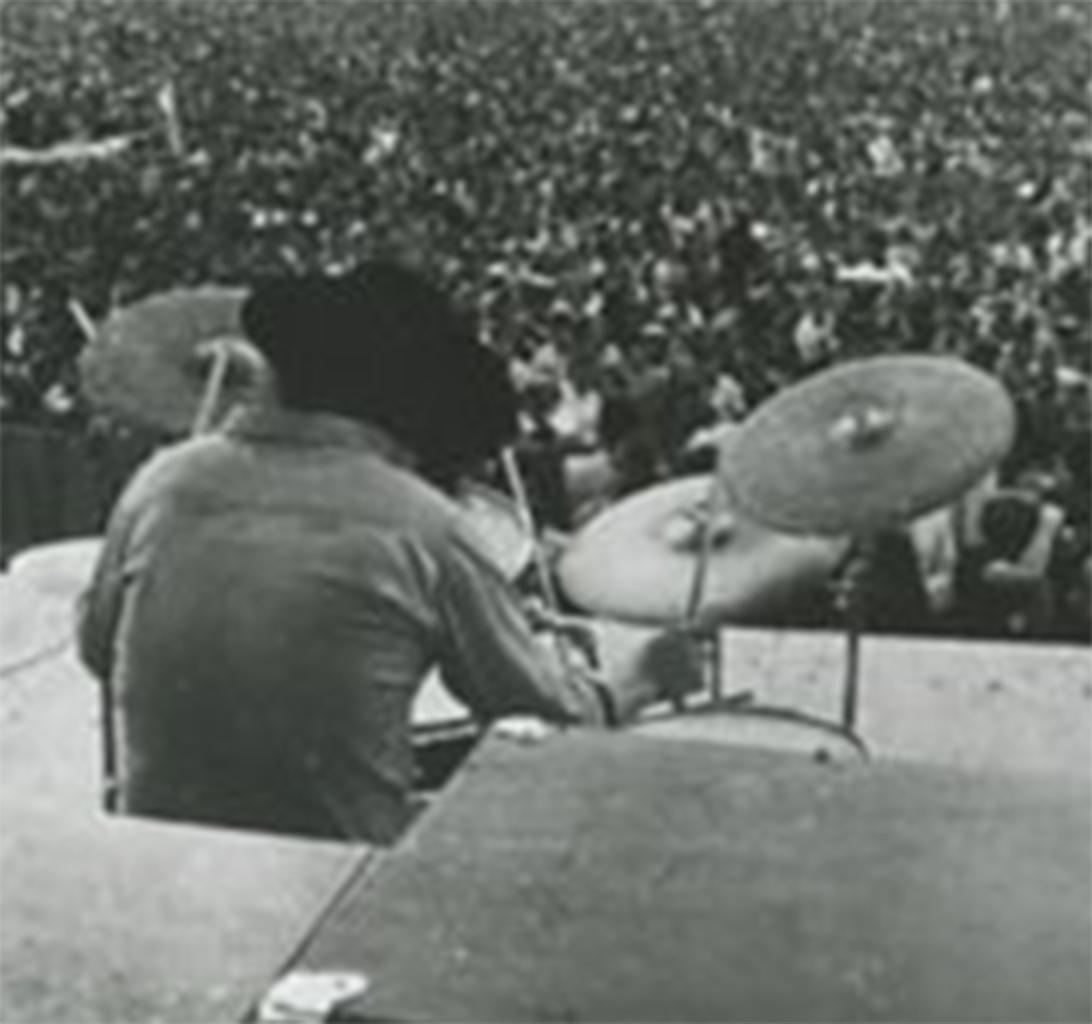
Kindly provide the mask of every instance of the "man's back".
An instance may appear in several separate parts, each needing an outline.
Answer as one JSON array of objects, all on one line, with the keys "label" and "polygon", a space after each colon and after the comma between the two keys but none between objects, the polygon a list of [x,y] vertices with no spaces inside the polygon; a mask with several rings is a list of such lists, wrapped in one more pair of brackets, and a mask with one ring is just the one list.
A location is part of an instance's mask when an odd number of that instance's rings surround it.
[{"label": "man's back", "polygon": [[[456,511],[438,494],[385,457],[382,437],[335,417],[281,415],[253,418],[233,434],[187,443],[159,457],[134,481],[119,507],[83,626],[84,656],[112,685],[124,725],[122,778],[127,811],[389,842],[411,814],[412,753],[407,725],[414,694],[444,635],[440,588],[445,547],[461,542]],[[124,573],[112,583],[111,562]]]},{"label": "man's back", "polygon": [[515,592],[463,523],[458,508],[407,469],[412,463],[435,479],[456,477],[512,443],[517,435],[516,402],[504,359],[482,345],[449,298],[418,272],[386,261],[364,260],[350,275],[292,275],[262,281],[248,294],[238,315],[242,331],[268,363],[273,385],[268,404],[236,417],[223,436],[187,443],[146,466],[118,503],[81,617],[80,650],[85,663],[104,681],[120,728],[118,786],[129,812],[383,842],[392,841],[413,814],[413,765],[409,717],[414,695],[433,661],[456,696],[482,719],[521,712],[561,723],[619,721],[660,691],[639,677],[620,696],[537,642]]}]

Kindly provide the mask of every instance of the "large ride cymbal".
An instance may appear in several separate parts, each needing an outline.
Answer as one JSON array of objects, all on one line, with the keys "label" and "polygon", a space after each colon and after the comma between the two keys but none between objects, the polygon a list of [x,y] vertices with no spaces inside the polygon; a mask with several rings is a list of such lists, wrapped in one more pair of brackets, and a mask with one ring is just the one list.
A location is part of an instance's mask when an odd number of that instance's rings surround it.
[{"label": "large ride cymbal", "polygon": [[875,357],[835,366],[776,395],[753,414],[721,460],[721,477],[734,505],[744,514],[784,532],[836,536],[860,536],[898,525],[959,497],[1003,457],[1011,445],[1016,424],[1012,404],[999,381],[953,357],[905,355]]},{"label": "large ride cymbal", "polygon": [[268,373],[260,353],[244,339],[239,317],[245,290],[208,286],[162,293],[110,314],[81,356],[80,369],[85,390],[92,403],[123,418],[178,435],[188,433],[194,423],[212,370],[211,344],[224,341],[229,346],[230,360],[220,399],[221,410],[260,397],[268,386]]},{"label": "large ride cymbal", "polygon": [[[677,624],[686,618],[701,546],[701,525],[708,508],[712,477],[705,474],[655,486],[628,498],[597,515],[579,533],[558,564],[562,588],[573,603],[592,613],[610,619],[652,625]],[[848,541],[794,537],[776,533],[730,510],[713,514],[712,545],[698,617],[704,622],[758,622],[808,591],[820,589],[846,553]]]}]

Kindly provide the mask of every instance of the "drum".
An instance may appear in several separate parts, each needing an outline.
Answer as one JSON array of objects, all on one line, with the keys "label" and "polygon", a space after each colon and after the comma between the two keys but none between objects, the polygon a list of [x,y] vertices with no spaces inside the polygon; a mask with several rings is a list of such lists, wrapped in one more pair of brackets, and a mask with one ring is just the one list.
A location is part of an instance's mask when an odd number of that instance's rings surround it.
[{"label": "drum", "polygon": [[438,669],[433,669],[426,678],[414,702],[411,719],[415,742],[426,743],[466,737],[476,734],[476,727],[467,708],[450,694],[443,683]]},{"label": "drum", "polygon": [[[789,709],[743,703],[732,707],[712,704],[707,693],[696,690],[687,699],[687,709],[679,714],[662,703],[647,709],[628,731],[652,740],[684,741],[705,745],[770,749],[794,753],[820,761],[842,762],[859,760],[864,752],[853,741],[823,720]],[[621,622],[588,620],[596,635],[603,675],[613,684],[657,668],[677,673],[688,670],[685,656],[680,652],[673,658],[647,660],[648,645],[662,634],[659,628],[636,626]]]},{"label": "drum", "polygon": [[102,537],[82,537],[36,546],[21,552],[12,559],[10,571],[12,577],[28,588],[38,593],[75,601],[89,584],[103,544]]},{"label": "drum", "polygon": [[479,541],[481,549],[509,581],[516,579],[530,563],[534,554],[534,539],[526,527],[515,502],[505,495],[485,485],[472,481],[462,481],[455,497],[473,536]]},{"label": "drum", "polygon": [[480,730],[467,709],[450,695],[441,680],[438,670],[434,670],[427,677],[415,701],[411,714],[412,741],[416,771],[415,788],[419,794],[434,793],[443,787],[473,749],[480,735]]},{"label": "drum", "polygon": [[46,660],[60,655],[74,639],[75,602],[56,594],[42,593],[10,574],[0,575],[0,676],[5,676],[28,669]]},{"label": "drum", "polygon": [[763,707],[721,710],[710,707],[698,707],[683,714],[670,717],[652,717],[632,727],[635,734],[648,738],[726,747],[767,749],[796,754],[821,762],[841,763],[859,761],[865,756],[862,748],[848,737],[818,720],[795,715],[787,709],[783,711]]},{"label": "drum", "polygon": [[33,547],[15,556],[8,572],[0,578],[0,674],[6,675],[21,670],[60,653],[74,640],[76,607],[78,599],[89,583],[102,545],[101,537],[71,539]]}]

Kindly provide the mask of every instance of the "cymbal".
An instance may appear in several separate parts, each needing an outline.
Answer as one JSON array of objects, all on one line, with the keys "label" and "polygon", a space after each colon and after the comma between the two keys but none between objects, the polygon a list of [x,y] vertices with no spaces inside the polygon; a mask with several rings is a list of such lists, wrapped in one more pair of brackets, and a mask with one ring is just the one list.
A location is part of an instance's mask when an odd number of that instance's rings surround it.
[{"label": "cymbal", "polygon": [[1004,456],[1014,437],[1015,417],[1011,401],[997,380],[954,357],[902,355],[873,357],[839,365],[807,379],[775,396],[746,420],[734,444],[722,453],[721,476],[734,505],[748,516],[787,533],[858,536],[900,524],[959,497]]},{"label": "cymbal", "polygon": [[[558,563],[562,589],[574,604],[592,613],[627,622],[653,625],[679,623],[686,615],[701,544],[701,530],[713,477],[705,474],[650,487],[597,514],[581,531]],[[821,587],[847,551],[848,541],[781,535],[730,509],[715,515],[712,525],[712,546],[699,617],[704,621],[757,622],[810,589]]]},{"label": "cymbal", "polygon": [[246,292],[241,289],[208,286],[162,293],[111,313],[80,357],[80,370],[85,390],[92,403],[127,419],[177,435],[190,433],[213,365],[208,343],[224,341],[228,344],[230,360],[222,392],[221,409],[259,397],[268,386],[268,372],[261,354],[244,339],[239,313]]}]

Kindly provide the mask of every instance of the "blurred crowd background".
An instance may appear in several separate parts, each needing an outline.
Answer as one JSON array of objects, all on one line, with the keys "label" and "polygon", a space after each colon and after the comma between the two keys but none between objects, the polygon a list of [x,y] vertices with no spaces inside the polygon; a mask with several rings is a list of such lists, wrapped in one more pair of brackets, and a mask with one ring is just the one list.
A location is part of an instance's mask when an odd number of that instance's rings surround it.
[{"label": "blurred crowd background", "polygon": [[243,284],[273,270],[348,270],[361,256],[390,255],[423,265],[475,314],[484,339],[507,355],[525,407],[523,454],[541,518],[558,529],[572,529],[605,502],[703,464],[702,438],[720,422],[739,419],[781,387],[842,359],[880,352],[953,353],[999,376],[1017,404],[1018,438],[996,481],[1005,500],[976,540],[1009,559],[1053,523],[1044,576],[1049,612],[976,611],[958,627],[1006,635],[1084,638],[1088,631],[1092,197],[1092,8],[1087,3],[1011,0],[564,2],[290,0],[7,0],[3,3],[2,136],[8,150],[123,139],[107,157],[4,164],[0,396],[5,424],[46,425],[94,436],[122,430],[85,405],[74,360],[86,340],[68,306],[74,298],[95,317],[160,290],[212,282]]}]

